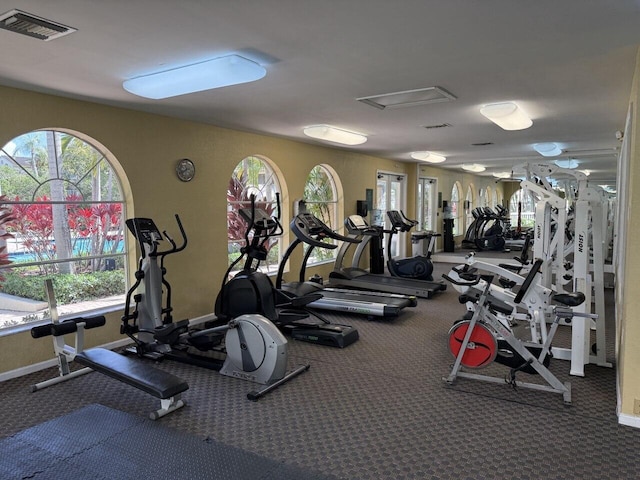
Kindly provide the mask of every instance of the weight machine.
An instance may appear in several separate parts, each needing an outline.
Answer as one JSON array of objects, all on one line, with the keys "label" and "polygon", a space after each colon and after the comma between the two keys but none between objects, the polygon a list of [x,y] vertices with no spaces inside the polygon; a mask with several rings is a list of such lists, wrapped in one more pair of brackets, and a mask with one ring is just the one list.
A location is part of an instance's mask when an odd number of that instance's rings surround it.
[{"label": "weight machine", "polygon": [[[595,312],[598,316],[590,317],[578,316],[572,323],[572,348],[553,348],[556,358],[571,361],[571,375],[584,376],[584,365],[590,362],[599,366],[611,367],[606,358],[605,312],[604,301],[604,263],[608,246],[605,235],[607,228],[607,201],[600,190],[589,186],[585,173],[548,164],[528,164],[524,166],[527,179],[520,183],[523,190],[531,192],[536,199],[533,256],[545,260],[542,270],[542,285],[557,292],[579,291],[584,293],[585,300],[576,311],[583,313]],[[569,177],[574,180],[565,184],[566,198],[559,197],[548,180],[552,175]],[[573,187],[577,198],[573,207],[574,231],[568,230],[569,198],[573,197]],[[590,343],[590,329],[596,330],[596,342],[593,347],[594,355]],[[546,322],[552,322],[552,312],[547,311]]]}]

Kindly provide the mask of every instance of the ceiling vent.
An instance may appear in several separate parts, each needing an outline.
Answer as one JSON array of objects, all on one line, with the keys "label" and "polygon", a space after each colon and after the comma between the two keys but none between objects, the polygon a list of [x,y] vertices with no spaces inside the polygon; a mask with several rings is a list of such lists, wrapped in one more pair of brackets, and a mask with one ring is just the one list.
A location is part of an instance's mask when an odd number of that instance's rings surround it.
[{"label": "ceiling vent", "polygon": [[475,146],[486,146],[493,145],[493,142],[480,142],[478,143],[473,143],[470,145]]},{"label": "ceiling vent", "polygon": [[363,97],[357,98],[356,100],[382,110],[387,109],[409,107],[455,100],[458,98],[441,87],[436,86],[424,88]]},{"label": "ceiling vent", "polygon": [[438,129],[442,128],[451,127],[452,125],[448,123],[441,123],[443,124],[427,125],[423,125],[422,127],[426,129]]},{"label": "ceiling vent", "polygon": [[77,31],[76,29],[15,9],[0,15],[0,28],[42,40],[47,41],[52,40]]}]

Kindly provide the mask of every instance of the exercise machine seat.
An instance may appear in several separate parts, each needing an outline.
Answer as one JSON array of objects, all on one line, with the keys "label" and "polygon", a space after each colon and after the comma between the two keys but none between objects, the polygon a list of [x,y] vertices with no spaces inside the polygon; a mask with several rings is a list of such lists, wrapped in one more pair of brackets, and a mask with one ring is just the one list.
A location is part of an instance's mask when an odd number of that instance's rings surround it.
[{"label": "exercise machine seat", "polygon": [[137,360],[132,359],[107,349],[101,348],[93,348],[76,354],[75,361],[94,370],[111,377],[161,399],[166,399],[175,396],[189,388],[187,382],[174,375]]}]

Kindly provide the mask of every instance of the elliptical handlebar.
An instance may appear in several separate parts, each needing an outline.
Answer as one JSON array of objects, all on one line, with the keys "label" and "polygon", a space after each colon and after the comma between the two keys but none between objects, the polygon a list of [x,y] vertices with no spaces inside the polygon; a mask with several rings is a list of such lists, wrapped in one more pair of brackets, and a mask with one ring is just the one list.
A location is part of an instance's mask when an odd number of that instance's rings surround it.
[{"label": "elliptical handlebar", "polygon": [[188,241],[185,230],[184,229],[182,223],[178,214],[175,214],[175,218],[181,234],[182,238],[182,244],[178,247],[176,243],[166,230],[162,231],[163,235],[171,245],[173,247],[165,251],[155,252],[156,256],[164,257],[167,255],[179,252],[185,249],[187,245]]},{"label": "elliptical handlebar", "polygon": [[253,244],[258,245],[255,239],[262,238],[261,246],[271,237],[278,236],[283,233],[283,227],[279,221],[280,215],[280,198],[279,193],[276,193],[276,215],[274,216],[261,209],[255,207],[255,196],[253,193],[250,197],[251,205],[250,209],[240,209],[238,213],[247,223],[247,228],[244,235],[245,245],[249,245],[252,243],[249,238],[249,235],[252,230],[254,231],[254,237]]}]

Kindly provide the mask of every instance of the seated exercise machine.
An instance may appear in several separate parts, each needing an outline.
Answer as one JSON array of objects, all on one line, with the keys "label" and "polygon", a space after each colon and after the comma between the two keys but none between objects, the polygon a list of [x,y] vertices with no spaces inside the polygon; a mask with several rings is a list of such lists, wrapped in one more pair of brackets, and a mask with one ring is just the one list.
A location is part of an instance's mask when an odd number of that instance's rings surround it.
[{"label": "seated exercise machine", "polygon": [[[417,305],[417,299],[413,296],[358,290],[352,290],[326,287],[318,282],[305,281],[307,262],[315,248],[334,249],[338,246],[334,243],[328,243],[324,241],[328,239],[352,243],[360,243],[359,239],[343,236],[335,232],[318,218],[310,213],[301,211],[291,222],[291,231],[296,237],[287,250],[283,258],[276,282],[276,287],[291,299],[320,293],[323,297],[308,304],[307,308],[337,311],[365,315],[369,317],[397,317],[405,307],[413,307]],[[308,244],[299,272],[299,281],[283,283],[283,266],[294,250],[300,244]]]},{"label": "seated exercise machine", "polygon": [[429,246],[427,250],[427,255],[419,255],[412,257],[401,259],[395,259],[392,257],[391,250],[393,236],[399,232],[408,232],[419,223],[415,220],[411,220],[406,217],[403,212],[395,210],[388,210],[387,215],[392,227],[389,233],[387,245],[387,267],[390,274],[399,277],[419,279],[433,281],[433,265],[430,257],[435,245],[435,238],[440,235],[434,232],[429,232]]},{"label": "seated exercise machine", "polygon": [[[552,308],[555,317],[543,343],[522,341],[498,318],[496,314],[510,315],[513,308],[491,295],[490,290],[493,275],[478,275],[474,280],[461,281],[445,276],[450,281],[458,286],[473,287],[484,281],[484,286],[479,295],[464,294],[459,298],[462,303],[473,301],[476,307],[472,317],[458,322],[449,330],[448,347],[456,360],[449,375],[442,379],[449,384],[454,384],[457,378],[465,378],[493,383],[507,383],[515,389],[519,387],[529,389],[561,394],[566,405],[571,404],[571,385],[567,382],[562,382],[547,369],[552,356],[551,344],[561,319],[569,321],[575,317],[587,316],[593,319],[593,315],[575,312],[570,308],[580,305],[585,298],[583,293],[569,293],[553,295],[552,299],[560,304]],[[485,367],[495,361],[511,368],[505,379],[462,371],[462,367],[473,369]],[[543,261],[538,259],[533,265],[514,299],[516,305],[520,303],[535,280]],[[522,382],[515,379],[518,372],[537,374],[548,384]]]},{"label": "seated exercise machine", "polygon": [[351,243],[343,242],[339,249],[335,262],[334,270],[330,273],[329,280],[330,285],[343,288],[360,289],[389,293],[400,294],[430,299],[435,294],[446,289],[446,284],[441,281],[431,281],[409,278],[405,278],[379,274],[373,274],[359,267],[361,256],[365,246],[370,240],[372,235],[378,235],[377,231],[369,226],[364,218],[359,215],[351,215],[345,221],[345,225],[349,233],[348,237],[355,239],[362,239],[353,256],[351,268],[343,265],[345,256]]},{"label": "seated exercise machine", "polygon": [[[220,318],[229,318],[240,313],[254,312],[263,315],[273,322],[281,331],[295,339],[327,346],[343,348],[357,341],[359,337],[358,331],[353,326],[333,324],[319,315],[310,312],[306,306],[322,298],[322,294],[315,292],[298,295],[294,295],[274,286],[269,277],[258,269],[260,262],[267,257],[266,245],[270,238],[283,232],[280,222],[279,194],[275,196],[278,204],[275,215],[269,215],[266,211],[255,207],[255,199],[252,195],[251,208],[240,209],[239,214],[247,223],[245,234],[245,246],[242,250],[242,255],[230,266],[225,275],[225,281],[235,265],[246,255],[245,267],[230,280],[224,283],[216,301],[216,315]],[[279,266],[283,270],[288,257],[286,253]]]},{"label": "seated exercise machine", "polygon": [[[33,338],[52,336],[55,354],[58,362],[59,376],[33,385],[32,392],[69,380],[93,371],[101,373],[146,392],[160,399],[161,407],[150,414],[150,418],[155,420],[185,405],[180,394],[189,388],[187,382],[172,374],[158,369],[148,364],[127,357],[107,349],[99,348],[84,349],[84,331],[105,325],[105,316],[70,319],[60,322],[58,318],[57,308],[51,280],[47,279],[45,283],[51,317],[51,323],[31,328],[31,334]],[[75,347],[65,344],[64,335],[75,333]],[[69,363],[73,361],[85,366],[82,369],[71,371]]]},{"label": "seated exercise machine", "polygon": [[[193,328],[188,319],[173,323],[171,299],[171,287],[165,275],[164,259],[169,255],[183,250],[187,244],[187,237],[178,215],[176,219],[183,241],[180,248],[165,230],[162,235],[150,218],[133,218],[126,221],[128,228],[139,242],[142,254],[136,274],[136,283],[127,291],[124,314],[122,318],[121,333],[130,337],[135,343],[134,351],[138,356],[158,359],[165,358],[215,370],[224,375],[266,385],[263,390],[248,393],[248,399],[256,400],[271,390],[308,369],[310,365],[303,365],[287,373],[288,348],[286,339],[273,323],[263,316],[255,313],[235,316],[228,319],[227,323],[210,328],[201,329]],[[159,244],[164,238],[171,244],[171,249],[159,251]],[[135,309],[131,311],[131,298],[135,301]]]}]

